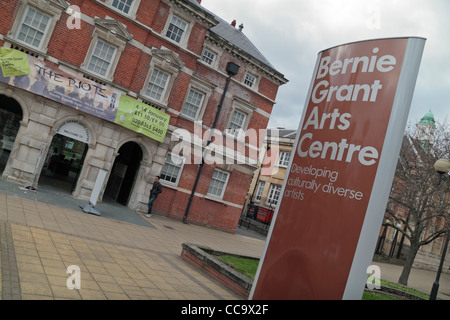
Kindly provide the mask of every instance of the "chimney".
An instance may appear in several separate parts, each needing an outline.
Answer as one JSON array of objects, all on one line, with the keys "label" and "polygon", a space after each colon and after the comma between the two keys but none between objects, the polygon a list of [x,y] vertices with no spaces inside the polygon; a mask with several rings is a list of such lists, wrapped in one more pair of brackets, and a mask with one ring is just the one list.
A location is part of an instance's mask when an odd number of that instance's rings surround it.
[{"label": "chimney", "polygon": [[197,0],[198,3],[201,4],[201,1],[203,0]]},{"label": "chimney", "polygon": [[231,26],[235,27],[236,25],[236,20],[234,20],[231,22]]},{"label": "chimney", "polygon": [[241,23],[239,26],[239,31],[241,31],[242,33],[242,31],[244,27],[245,26]]}]

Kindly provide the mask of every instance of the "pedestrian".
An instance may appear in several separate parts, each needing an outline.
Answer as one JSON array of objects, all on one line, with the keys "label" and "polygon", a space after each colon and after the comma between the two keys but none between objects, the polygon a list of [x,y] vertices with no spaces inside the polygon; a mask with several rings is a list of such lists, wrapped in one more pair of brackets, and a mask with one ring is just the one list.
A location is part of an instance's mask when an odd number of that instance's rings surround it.
[{"label": "pedestrian", "polygon": [[162,192],[162,186],[160,182],[159,183],[160,178],[161,177],[157,176],[155,177],[155,181],[151,190],[150,193],[148,205],[148,212],[146,215],[146,217],[150,217],[152,216],[151,211],[152,213],[152,207],[153,203],[156,199],[158,195]]}]

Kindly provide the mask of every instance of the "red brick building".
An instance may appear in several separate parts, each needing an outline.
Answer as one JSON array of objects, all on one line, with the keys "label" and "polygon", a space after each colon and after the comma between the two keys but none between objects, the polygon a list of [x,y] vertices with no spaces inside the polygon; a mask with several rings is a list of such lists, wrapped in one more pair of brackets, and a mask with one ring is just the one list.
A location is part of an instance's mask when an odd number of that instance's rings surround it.
[{"label": "red brick building", "polygon": [[[162,176],[163,192],[154,204],[154,212],[182,220],[199,166],[199,161],[216,114],[228,76],[226,66],[231,61],[239,66],[239,72],[231,79],[216,126],[225,148],[219,149],[226,161],[207,164],[203,169],[188,218],[188,222],[209,226],[231,232],[235,231],[256,163],[257,154],[263,139],[242,139],[238,130],[259,132],[267,126],[279,87],[288,81],[273,67],[243,33],[242,27],[224,21],[201,6],[200,0],[5,0],[0,2],[0,47],[25,52],[39,66],[37,71],[41,77],[30,78],[26,75],[7,77],[3,73],[0,84],[0,120],[1,144],[0,169],[3,179],[37,186],[44,183],[66,183],[68,192],[81,199],[90,199],[100,172],[107,174],[101,186],[99,199],[109,197],[141,213],[146,212],[149,193],[156,175]],[[89,90],[108,99],[112,106],[116,103],[110,92],[129,97],[170,116],[167,132],[161,141],[121,125],[103,106],[99,112],[77,105],[68,96],[76,90],[80,92]],[[180,132],[191,140],[191,152],[173,152],[180,144]],[[67,86],[58,86],[63,73],[69,81]],[[45,79],[46,86],[38,87],[39,81]],[[235,161],[238,156],[245,161]],[[65,92],[56,95],[58,89]]]}]

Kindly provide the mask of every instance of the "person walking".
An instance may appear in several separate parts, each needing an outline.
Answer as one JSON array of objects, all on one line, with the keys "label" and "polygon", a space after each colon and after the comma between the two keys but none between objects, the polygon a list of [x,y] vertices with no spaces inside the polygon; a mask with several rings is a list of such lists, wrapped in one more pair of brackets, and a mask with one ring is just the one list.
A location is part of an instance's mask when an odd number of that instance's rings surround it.
[{"label": "person walking", "polygon": [[162,186],[160,182],[159,183],[160,178],[161,177],[157,176],[155,177],[155,181],[151,190],[148,204],[148,212],[146,215],[148,218],[152,216],[152,207],[153,203],[156,199],[158,195],[162,192]]}]

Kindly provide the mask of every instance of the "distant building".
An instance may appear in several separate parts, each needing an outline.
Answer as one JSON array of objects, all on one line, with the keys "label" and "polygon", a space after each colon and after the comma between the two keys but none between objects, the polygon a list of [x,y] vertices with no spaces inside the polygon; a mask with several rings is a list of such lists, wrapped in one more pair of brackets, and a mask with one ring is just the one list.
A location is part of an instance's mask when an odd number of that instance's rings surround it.
[{"label": "distant building", "polygon": [[[410,161],[414,163],[420,162],[420,158],[431,152],[435,137],[434,135],[436,127],[433,113],[429,110],[416,125],[416,135],[412,138],[405,136],[403,141],[403,145],[411,150],[410,155],[414,155],[414,159],[404,159],[401,153],[398,165]],[[388,225],[385,220],[381,229],[376,251],[377,254],[385,255],[391,258],[395,258],[404,259],[409,249],[410,245],[409,240],[396,230]],[[414,261],[414,266],[434,270],[438,268],[444,245],[445,237],[439,237],[428,244],[420,247]],[[410,216],[408,207],[399,203],[392,203],[390,210],[404,223],[399,223],[398,227],[404,229],[408,225],[415,223]],[[445,221],[440,217],[433,217],[430,221],[428,228],[424,230],[421,239],[436,232]],[[402,177],[395,175],[394,182],[399,189],[403,184]],[[385,219],[389,219],[390,215],[386,213]],[[402,193],[401,189],[396,193]],[[449,193],[447,198],[450,199]],[[447,270],[442,271],[447,272]]]},{"label": "distant building", "polygon": [[[24,52],[32,63],[30,73],[19,75],[1,74],[0,79],[0,173],[4,179],[21,184],[57,184],[78,199],[89,200],[100,173],[107,172],[100,189],[99,200],[110,198],[141,213],[146,212],[149,195],[155,176],[160,175],[164,188],[154,206],[154,213],[182,220],[198,169],[199,154],[180,154],[173,149],[178,145],[179,131],[183,130],[203,153],[206,132],[212,126],[227,78],[226,66],[231,61],[240,67],[230,83],[217,124],[217,130],[236,145],[228,144],[223,154],[232,155],[228,162],[208,164],[203,171],[193,200],[188,222],[208,226],[230,232],[235,231],[253,172],[256,168],[256,156],[251,159],[249,150],[259,150],[263,141],[244,142],[245,152],[237,150],[239,130],[266,130],[279,87],[288,81],[263,55],[244,34],[243,28],[237,28],[203,7],[200,0],[69,0],[1,0],[0,47]],[[147,135],[152,129],[155,136],[167,130],[160,140]],[[244,156],[245,162],[237,162],[233,155]],[[124,110],[126,102],[132,103]]]},{"label": "distant building", "polygon": [[255,172],[248,193],[245,206],[244,215],[249,215],[262,222],[271,223],[272,214],[282,198],[281,191],[284,179],[287,173],[287,168],[289,164],[297,132],[296,130],[278,129],[268,129],[261,153],[259,167]]},{"label": "distant building", "polygon": [[417,135],[415,138],[419,141],[420,141],[423,147],[426,148],[429,146],[434,144],[434,132],[436,128],[434,116],[431,110],[425,114],[417,124]]}]

